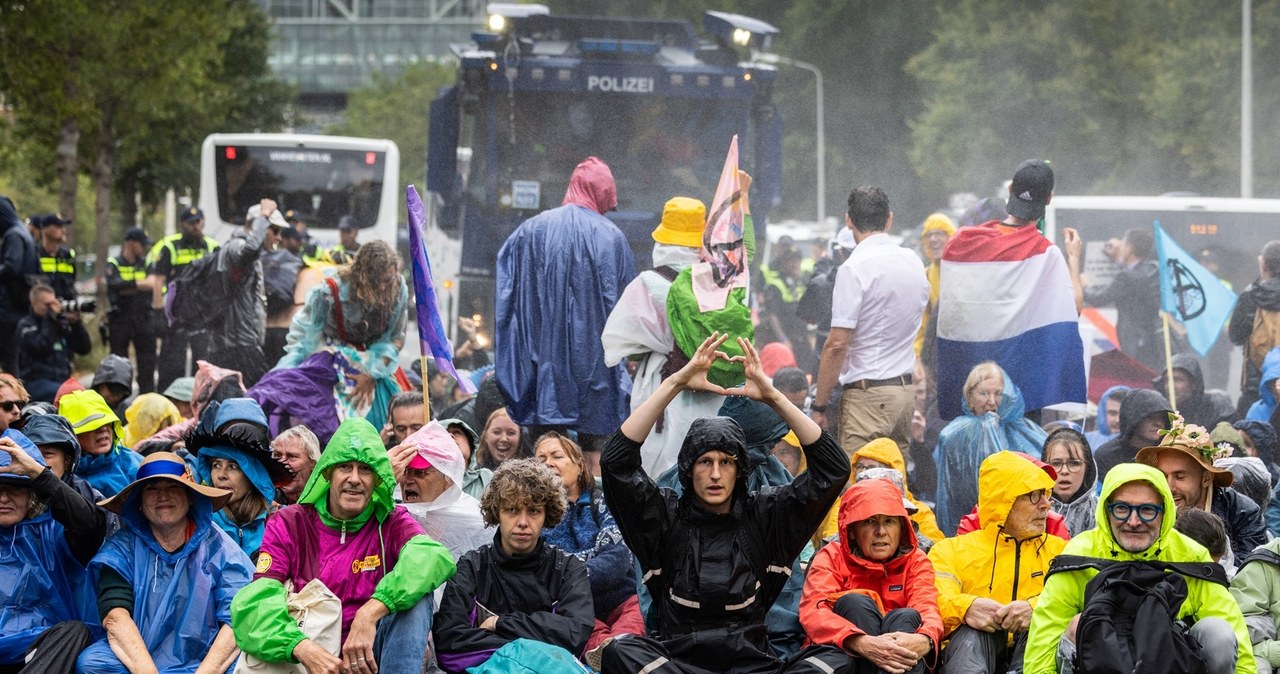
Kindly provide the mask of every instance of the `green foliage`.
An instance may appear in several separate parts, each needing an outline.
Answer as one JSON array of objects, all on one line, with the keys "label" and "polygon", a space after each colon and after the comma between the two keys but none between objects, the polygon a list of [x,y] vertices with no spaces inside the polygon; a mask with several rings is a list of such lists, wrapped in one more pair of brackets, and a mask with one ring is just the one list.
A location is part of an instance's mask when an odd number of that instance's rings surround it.
[{"label": "green foliage", "polygon": [[[422,192],[427,151],[427,136],[430,103],[440,88],[451,84],[455,77],[456,65],[423,62],[407,66],[397,77],[389,77],[375,72],[373,81],[370,85],[350,94],[343,122],[327,129],[327,133],[349,136],[390,139],[398,145],[401,160],[400,171],[402,184],[414,183]],[[408,218],[401,202],[400,215],[402,221]]]}]

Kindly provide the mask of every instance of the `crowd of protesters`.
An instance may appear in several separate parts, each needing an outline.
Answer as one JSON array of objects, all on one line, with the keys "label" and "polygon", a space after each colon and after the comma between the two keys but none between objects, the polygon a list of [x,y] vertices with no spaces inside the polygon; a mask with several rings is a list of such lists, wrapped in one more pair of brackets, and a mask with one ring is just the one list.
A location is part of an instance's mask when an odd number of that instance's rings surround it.
[{"label": "crowd of protesters", "polygon": [[[618,204],[610,167],[591,157],[575,169],[563,204],[522,223],[499,252],[492,352],[483,349],[470,318],[460,322],[457,361],[401,368],[412,291],[394,247],[347,230],[339,250],[308,249],[304,217],[263,198],[229,242],[205,237],[200,209],[184,209],[178,233],[155,242],[134,228],[106,269],[108,354],[84,377],[73,366],[92,346],[74,295],[74,257],[57,214],[20,219],[14,204],[0,205],[0,611],[0,672],[578,672],[926,672],[1089,672],[1109,650],[1082,646],[1097,634],[1096,576],[1149,572],[1180,576],[1181,603],[1168,612],[1193,671],[1269,672],[1280,665],[1280,432],[1280,240],[1258,251],[1258,280],[1243,289],[1225,334],[1245,350],[1241,399],[1207,386],[1204,359],[1158,349],[1159,284],[1149,231],[1136,228],[1107,246],[1120,271],[1105,288],[1081,276],[1081,234],[1067,229],[1059,247],[1035,227],[1053,194],[1053,169],[1036,160],[1016,167],[1006,201],[982,200],[957,220],[938,212],[917,227],[895,223],[888,194],[877,186],[852,189],[841,232],[813,265],[785,246],[767,266],[755,265],[753,236],[741,243],[755,280],[709,294],[699,279],[707,209],[697,194],[671,198],[653,235],[653,268],[637,273],[628,242],[604,215]],[[1150,379],[1113,386],[1087,406],[1077,317],[1084,306],[1116,305],[1118,350],[1156,371]],[[216,323],[185,320],[172,305],[196,287],[222,287]],[[207,256],[221,286],[182,285]]]}]

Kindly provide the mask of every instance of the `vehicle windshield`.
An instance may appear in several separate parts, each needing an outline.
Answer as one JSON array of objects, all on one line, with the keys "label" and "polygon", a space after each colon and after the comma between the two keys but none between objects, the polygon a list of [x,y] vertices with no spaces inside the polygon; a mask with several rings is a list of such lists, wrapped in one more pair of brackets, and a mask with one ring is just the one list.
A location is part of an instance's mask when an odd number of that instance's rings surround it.
[{"label": "vehicle windshield", "polygon": [[[575,165],[592,154],[608,164],[618,184],[619,211],[660,211],[664,203],[673,196],[689,196],[708,202],[712,199],[731,138],[738,129],[746,127],[747,104],[739,100],[709,99],[680,99],[636,96],[564,94],[540,92],[515,92],[516,114],[510,115],[512,97],[495,94],[494,137],[503,173],[497,176],[499,193],[509,189],[513,179],[540,182],[540,210],[559,206]],[[474,152],[468,190],[481,202],[488,168],[483,152]],[[487,135],[480,132],[475,137],[478,149]],[[487,123],[483,116],[478,117],[479,130]],[[740,150],[745,150],[746,138],[739,138]]]},{"label": "vehicle windshield", "polygon": [[323,149],[236,145],[220,145],[215,148],[215,166],[219,213],[225,221],[236,223],[263,198],[273,198],[282,210],[295,209],[314,218],[313,227],[336,228],[344,215],[352,215],[360,228],[374,227],[378,220],[385,170],[385,152],[369,150]]}]

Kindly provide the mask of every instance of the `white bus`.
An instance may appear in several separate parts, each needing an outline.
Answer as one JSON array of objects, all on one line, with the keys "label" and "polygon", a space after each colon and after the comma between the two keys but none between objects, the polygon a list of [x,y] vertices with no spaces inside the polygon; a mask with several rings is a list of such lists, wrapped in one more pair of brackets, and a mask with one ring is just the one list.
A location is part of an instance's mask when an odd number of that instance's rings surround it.
[{"label": "white bus", "polygon": [[239,133],[209,135],[202,144],[199,203],[206,220],[206,234],[222,242],[244,221],[247,210],[264,198],[274,199],[282,210],[293,209],[309,217],[311,239],[323,248],[337,245],[339,220],[350,215],[361,230],[359,241],[382,240],[396,247],[398,231],[398,205],[403,196],[399,180],[399,150],[391,140],[316,135]]}]

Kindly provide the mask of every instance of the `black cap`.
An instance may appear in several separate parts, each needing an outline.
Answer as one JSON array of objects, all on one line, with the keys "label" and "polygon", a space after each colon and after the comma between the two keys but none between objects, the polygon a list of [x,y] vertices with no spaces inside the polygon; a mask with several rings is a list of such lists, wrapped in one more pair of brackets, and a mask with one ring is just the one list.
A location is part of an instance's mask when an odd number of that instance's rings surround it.
[{"label": "black cap", "polygon": [[200,208],[192,206],[182,210],[179,215],[179,219],[182,224],[185,224],[204,219],[204,213]]},{"label": "black cap", "polygon": [[1054,174],[1047,160],[1027,160],[1018,165],[1012,180],[1007,205],[1008,214],[1026,220],[1037,220],[1043,216],[1045,207],[1049,201],[1054,187]]},{"label": "black cap", "polygon": [[349,215],[345,215],[340,218],[338,225],[338,230],[352,230],[359,229],[359,226],[356,222],[354,216]]},{"label": "black cap", "polygon": [[282,237],[286,239],[298,240],[302,240],[302,233],[292,227],[280,228],[279,232]]},{"label": "black cap", "polygon": [[293,224],[297,222],[299,215],[298,211],[295,209],[288,209],[283,211],[283,215],[285,219],[288,223]]},{"label": "black cap", "polygon": [[39,229],[49,226],[66,226],[72,222],[63,218],[58,214],[52,213],[31,216],[32,225]]},{"label": "black cap", "polygon": [[134,227],[127,230],[124,236],[124,241],[135,241],[144,245],[144,247],[150,244],[150,241],[145,230],[139,227]]}]

